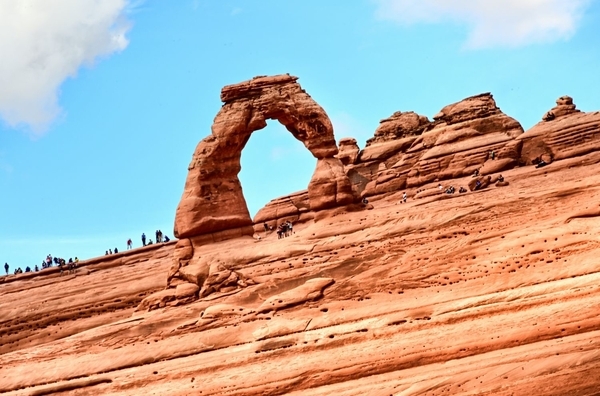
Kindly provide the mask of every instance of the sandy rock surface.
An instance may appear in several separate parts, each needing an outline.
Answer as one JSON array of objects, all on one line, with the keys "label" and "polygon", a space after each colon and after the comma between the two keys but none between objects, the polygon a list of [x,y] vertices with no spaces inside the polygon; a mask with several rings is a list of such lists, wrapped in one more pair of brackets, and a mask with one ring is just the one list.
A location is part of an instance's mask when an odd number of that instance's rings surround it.
[{"label": "sandy rock surface", "polygon": [[[9,395],[57,394],[66,395],[279,395],[437,395],[460,394],[507,395],[596,395],[600,386],[600,153],[594,153],[554,162],[543,168],[527,166],[501,172],[509,185],[453,194],[440,193],[435,182],[421,186],[422,198],[401,203],[401,191],[371,200],[372,210],[336,210],[320,214],[318,221],[299,224],[292,235],[279,240],[273,231],[262,231],[260,241],[248,236],[195,245],[192,253],[184,245],[162,244],[83,262],[76,274],[62,276],[52,271],[0,278],[0,392]],[[165,290],[165,282],[175,257],[184,258],[191,267],[204,260],[212,266],[210,283],[219,287],[213,294],[187,302],[185,297],[199,292],[197,284]],[[139,309],[141,301],[157,293],[166,293],[153,310]],[[466,186],[473,178],[469,176],[451,180],[455,186]],[[236,278],[245,280],[245,286],[226,287]],[[461,121],[460,111],[451,119]]]}]

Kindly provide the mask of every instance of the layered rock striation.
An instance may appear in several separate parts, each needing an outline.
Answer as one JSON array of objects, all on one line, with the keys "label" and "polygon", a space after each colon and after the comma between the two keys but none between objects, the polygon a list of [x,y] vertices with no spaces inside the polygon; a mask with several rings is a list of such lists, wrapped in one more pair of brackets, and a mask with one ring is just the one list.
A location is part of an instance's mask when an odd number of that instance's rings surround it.
[{"label": "layered rock striation", "polygon": [[[486,93],[470,97],[445,107],[431,120],[414,112],[396,112],[391,116],[381,121],[372,138],[368,140],[364,149],[360,150],[354,138],[346,137],[339,141],[340,150],[337,156],[342,162],[355,194],[368,197],[409,189],[417,190],[422,186],[435,182],[449,181],[471,175],[476,171],[481,175],[493,175],[515,167],[580,156],[600,149],[600,112],[585,113],[577,109],[571,97],[563,96],[557,99],[556,106],[546,113],[541,121],[525,133],[519,122],[503,113],[498,107],[491,94]],[[254,221],[271,221],[276,224],[286,216],[292,215],[300,219],[301,208],[307,205],[305,192],[296,194],[294,202],[286,198],[273,200],[260,211]]]},{"label": "layered rock striation", "polygon": [[499,171],[517,165],[519,148],[515,138],[524,132],[517,121],[503,113],[497,106],[491,94],[487,93],[467,98],[459,102],[446,106],[430,121],[425,117],[410,112],[404,113],[395,113],[392,117],[382,120],[373,138],[368,141],[366,147],[360,154],[358,163],[351,167],[347,167],[347,171],[356,191],[365,196],[369,196],[423,185],[428,183],[466,176],[483,167],[489,161],[493,161],[494,171]]},{"label": "layered rock striation", "polygon": [[562,96],[555,101],[557,105],[545,114],[540,122],[535,125],[524,134],[518,138],[522,145],[520,162],[525,165],[537,163],[542,160],[548,163],[554,161],[582,155],[595,151],[600,150],[600,112],[582,112],[576,108],[572,98],[568,96]]}]

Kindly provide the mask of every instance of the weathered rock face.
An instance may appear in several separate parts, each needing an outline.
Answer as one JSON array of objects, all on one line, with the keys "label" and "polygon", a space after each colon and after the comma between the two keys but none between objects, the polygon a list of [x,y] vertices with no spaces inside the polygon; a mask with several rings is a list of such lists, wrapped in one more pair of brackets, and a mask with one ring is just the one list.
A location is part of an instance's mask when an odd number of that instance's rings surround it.
[{"label": "weathered rock face", "polygon": [[265,127],[267,119],[275,119],[282,123],[296,138],[302,142],[317,160],[315,175],[308,186],[311,210],[318,210],[354,202],[354,198],[350,183],[344,172],[341,162],[334,156],[338,153],[331,122],[323,109],[296,82],[297,78],[289,75],[256,77],[248,81],[224,87],[221,93],[221,98],[224,104],[214,120],[212,134],[199,143],[193,156],[181,201],[177,209],[175,223],[175,235],[180,238],[238,228],[248,227],[252,224],[238,177],[241,153],[252,133]]},{"label": "weathered rock face", "polygon": [[[521,141],[515,139],[523,133],[523,128],[516,120],[504,114],[497,106],[491,94],[483,93],[444,107],[430,123],[427,117],[411,112],[396,112],[391,117],[381,120],[373,138],[368,140],[365,148],[356,155],[356,139],[345,138],[340,141],[340,152],[337,156],[345,166],[344,170],[352,185],[355,195],[371,196],[419,186],[438,180],[440,181],[470,175],[478,168],[482,175],[495,173],[517,166],[520,156]],[[282,217],[273,216],[277,210],[286,215],[297,213],[289,202],[272,201],[260,211],[254,221],[270,220],[275,222]],[[334,191],[330,188],[322,193],[330,197]],[[286,214],[282,207],[286,207],[290,211]],[[313,177],[315,181],[319,169]],[[263,216],[268,213],[274,217]]]},{"label": "weathered rock face", "polygon": [[421,135],[431,123],[428,118],[411,111],[407,112],[396,112],[389,118],[381,120],[379,125],[375,132],[374,137],[367,141],[367,146],[377,143],[401,139],[407,137]]},{"label": "weathered rock face", "polygon": [[557,105],[544,115],[543,120],[531,128],[518,138],[522,145],[520,162],[525,165],[535,163],[542,159],[548,163],[553,161],[586,154],[600,149],[600,112],[584,113],[577,110],[571,97],[563,96],[556,101]]},{"label": "weathered rock face", "polygon": [[352,138],[344,138],[339,141],[339,152],[336,157],[341,161],[343,165],[350,165],[356,163],[360,149],[359,148],[356,139]]},{"label": "weathered rock face", "polygon": [[543,117],[543,121],[551,121],[559,117],[570,114],[580,112],[580,110],[578,110],[573,102],[573,99],[569,96],[563,96],[558,98],[556,102],[557,106],[556,106],[546,113]]},{"label": "weathered rock face", "polygon": [[470,97],[445,107],[435,116],[433,122],[429,122],[426,117],[411,112],[403,113],[398,112],[391,117],[382,121],[373,138],[369,140],[366,147],[360,154],[358,162],[351,166],[346,166],[346,171],[356,191],[365,196],[369,196],[418,186],[438,180],[450,179],[469,175],[476,169],[484,168],[498,172],[515,166],[519,158],[520,144],[515,138],[523,133],[523,129],[517,121],[503,113],[497,106],[491,94],[486,93]]},{"label": "weathered rock face", "polygon": [[275,199],[271,201],[260,210],[255,216],[253,220],[255,224],[254,228],[255,232],[265,231],[264,224],[267,223],[267,227],[270,227],[269,231],[276,229],[278,225],[285,221],[290,221],[294,223],[301,221],[309,220],[313,218],[312,211],[311,213],[307,189],[299,192]]}]

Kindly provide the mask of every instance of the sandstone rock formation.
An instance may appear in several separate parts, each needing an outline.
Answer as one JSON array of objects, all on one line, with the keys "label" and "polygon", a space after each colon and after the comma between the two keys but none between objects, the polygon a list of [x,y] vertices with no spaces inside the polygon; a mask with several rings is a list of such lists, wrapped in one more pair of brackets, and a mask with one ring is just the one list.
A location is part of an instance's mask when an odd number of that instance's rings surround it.
[{"label": "sandstone rock formation", "polygon": [[543,159],[547,163],[557,160],[583,155],[600,149],[600,112],[585,113],[578,111],[570,96],[562,96],[556,100],[557,105],[544,115],[543,120],[534,126],[517,139],[522,145],[520,156],[520,162],[525,165],[536,163]]},{"label": "sandstone rock formation", "polygon": [[[291,237],[279,239],[272,233],[259,242],[245,236],[196,246],[190,260],[184,244],[155,245],[82,262],[79,272],[63,277],[49,268],[33,274],[0,276],[0,392],[10,395],[74,394],[241,395],[438,395],[473,394],[496,395],[594,395],[600,387],[600,324],[599,253],[600,151],[575,158],[558,161],[545,168],[519,167],[501,173],[511,185],[460,194],[437,194],[400,204],[394,195],[382,195],[369,211],[342,213],[325,221],[300,223]],[[227,266],[227,270],[255,280],[255,284],[185,302],[197,289],[191,285],[170,289],[152,303],[157,309],[135,311],[141,300],[160,292],[176,251],[188,268],[203,260]],[[471,177],[446,181],[458,185]],[[437,190],[435,183],[420,188]],[[227,274],[213,275],[215,282]]]},{"label": "sandstone rock formation", "polygon": [[308,194],[308,190],[304,190],[286,196],[277,198],[271,201],[257,212],[253,220],[255,224],[254,228],[255,232],[260,232],[264,231],[264,224],[267,223],[267,226],[275,230],[279,224],[288,220],[294,223],[300,221],[302,222],[314,219],[314,215],[310,210]]},{"label": "sandstone rock formation", "polygon": [[[520,156],[520,142],[515,138],[523,133],[521,125],[498,108],[491,94],[483,93],[444,107],[430,122],[427,117],[411,112],[396,112],[391,117],[381,120],[373,138],[369,139],[365,148],[356,154],[358,147],[354,138],[340,139],[340,152],[338,156],[342,162],[355,194],[367,197],[399,191],[408,188],[414,189],[431,182],[447,180],[470,175],[478,168],[482,175],[496,173],[517,166]],[[255,218],[255,222],[269,220],[275,223],[282,217],[272,217],[281,209],[283,202],[273,201],[266,205]],[[291,205],[287,205],[290,214],[296,213]],[[494,159],[490,156],[494,151]]]},{"label": "sandstone rock formation", "polygon": [[421,135],[431,124],[427,117],[423,116],[411,111],[407,112],[396,112],[389,118],[381,120],[379,125],[374,134],[374,137],[367,141],[367,146],[368,146],[378,143],[401,139],[408,137]]},{"label": "sandstone rock formation", "polygon": [[569,96],[563,96],[558,98],[556,102],[557,105],[549,111],[543,116],[543,121],[551,121],[562,116],[575,113],[580,112],[580,110],[576,109],[576,105],[573,103],[573,99]]},{"label": "sandstone rock formation", "polygon": [[360,149],[359,148],[356,139],[352,138],[342,138],[339,142],[339,154],[335,157],[339,158],[343,165],[351,165],[356,163]]},{"label": "sandstone rock formation", "polygon": [[[260,241],[244,235],[240,230],[224,230],[83,261],[75,274],[60,275],[57,268],[0,277],[0,391],[9,395],[77,394],[328,395],[398,394],[407,395],[483,394],[488,395],[593,395],[600,389],[600,287],[599,251],[600,151],[596,150],[600,113],[577,113],[570,100],[561,97],[555,116],[522,134],[516,122],[499,111],[487,93],[446,107],[426,125],[408,113],[397,113],[388,123],[417,120],[415,129],[386,127],[345,169],[358,192],[361,177],[381,185],[385,176],[412,164],[404,185],[419,186],[405,203],[396,193],[380,193],[367,205],[371,210],[352,211],[350,206],[313,213],[314,190],[333,197],[346,193],[330,186],[343,180],[333,161],[353,156],[324,157],[315,172],[312,197],[310,190],[277,199],[259,215],[274,222],[287,215],[299,219],[291,236],[280,239],[268,231]],[[515,166],[551,155],[555,161],[549,167]],[[446,185],[473,187],[479,180],[480,188],[457,194],[444,194]],[[471,177],[470,168],[479,169],[481,176]],[[166,272],[170,288],[163,289]],[[326,184],[328,171],[335,182]],[[498,182],[500,169],[506,181]]]},{"label": "sandstone rock formation", "polygon": [[304,144],[317,160],[315,174],[308,187],[311,210],[316,211],[353,202],[355,198],[340,161],[334,157],[338,152],[331,123],[325,112],[296,82],[297,78],[289,75],[279,75],[267,77],[256,77],[248,81],[224,87],[221,93],[221,99],[224,104],[213,122],[212,134],[199,143],[193,156],[181,201],[177,209],[175,223],[175,235],[181,238],[238,228],[247,228],[242,233],[252,233],[252,224],[238,177],[241,153],[252,133],[265,127],[267,119],[275,119],[282,123],[293,136]]},{"label": "sandstone rock formation", "polygon": [[[475,169],[488,168],[493,172],[497,172],[514,167],[519,159],[519,143],[515,138],[524,132],[517,121],[501,112],[490,93],[470,97],[445,107],[434,117],[434,122],[429,122],[427,118],[411,112],[397,112],[391,117],[382,121],[375,133],[375,137],[367,142],[365,149],[361,151],[358,162],[353,165],[346,166],[346,171],[356,191],[364,196],[371,196],[420,186],[431,182],[451,179],[472,174]],[[489,156],[494,151],[494,160]]]}]

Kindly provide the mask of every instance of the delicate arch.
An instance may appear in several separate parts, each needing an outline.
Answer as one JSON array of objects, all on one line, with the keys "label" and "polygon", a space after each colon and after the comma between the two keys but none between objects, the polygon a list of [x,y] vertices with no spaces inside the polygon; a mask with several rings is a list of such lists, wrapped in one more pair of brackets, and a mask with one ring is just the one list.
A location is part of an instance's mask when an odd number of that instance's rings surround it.
[{"label": "delicate arch", "polygon": [[238,84],[226,86],[222,89],[221,98],[224,104],[215,118],[210,135],[199,143],[191,161],[182,198],[177,209],[175,221],[175,236],[182,238],[253,225],[243,195],[239,178],[241,153],[252,133],[265,127],[268,119],[276,119],[317,158],[317,166],[308,187],[309,199],[311,210],[319,210],[355,202],[350,182],[344,172],[343,165],[335,156],[338,152],[331,122],[325,112],[301,87],[296,81],[297,77],[287,75],[261,76]]}]

